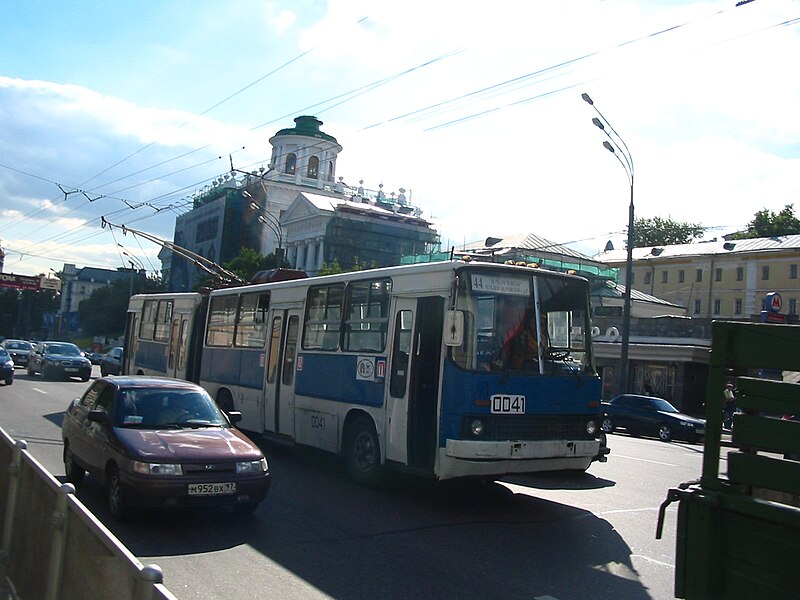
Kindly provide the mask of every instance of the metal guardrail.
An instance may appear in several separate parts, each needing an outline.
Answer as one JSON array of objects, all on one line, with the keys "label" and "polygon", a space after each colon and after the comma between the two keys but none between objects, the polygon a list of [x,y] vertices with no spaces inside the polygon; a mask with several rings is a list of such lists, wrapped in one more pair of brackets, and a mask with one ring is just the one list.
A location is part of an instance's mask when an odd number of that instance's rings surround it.
[{"label": "metal guardrail", "polygon": [[177,600],[164,585],[162,572],[158,565],[142,565],[136,558],[75,496],[73,484],[61,484],[26,450],[27,444],[24,440],[15,441],[0,427],[0,517],[4,517],[0,524],[0,597],[51,600],[105,599],[122,600]]}]

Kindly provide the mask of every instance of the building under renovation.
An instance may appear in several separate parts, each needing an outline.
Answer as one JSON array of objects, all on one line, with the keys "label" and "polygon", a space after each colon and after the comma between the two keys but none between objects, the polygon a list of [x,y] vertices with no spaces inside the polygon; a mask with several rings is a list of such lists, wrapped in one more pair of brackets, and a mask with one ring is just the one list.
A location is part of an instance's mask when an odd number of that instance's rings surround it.
[{"label": "building under renovation", "polygon": [[[283,264],[315,275],[324,267],[336,264],[344,268],[398,265],[403,254],[428,253],[438,245],[439,237],[431,223],[422,218],[422,212],[407,199],[403,188],[391,193],[366,189],[361,180],[357,186],[348,185],[342,177],[336,177],[336,162],[342,147],[334,137],[321,131],[322,122],[310,115],[295,118],[295,127],[278,131],[268,142],[273,146],[269,166],[248,172],[232,169],[194,197],[192,210],[176,219],[174,244],[221,265],[236,257],[243,247],[284,258]],[[196,263],[165,249],[160,255],[170,291],[188,291],[195,288],[204,272]]]}]

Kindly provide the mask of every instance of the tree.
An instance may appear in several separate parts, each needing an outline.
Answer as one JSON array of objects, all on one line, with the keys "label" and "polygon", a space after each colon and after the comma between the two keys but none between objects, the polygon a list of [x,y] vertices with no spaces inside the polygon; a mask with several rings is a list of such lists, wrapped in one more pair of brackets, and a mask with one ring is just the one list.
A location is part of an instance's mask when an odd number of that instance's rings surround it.
[{"label": "tree", "polygon": [[671,218],[663,219],[659,217],[651,218],[635,218],[634,224],[633,247],[661,246],[690,243],[700,237],[704,232],[703,226],[697,223],[681,222],[675,221]]},{"label": "tree", "polygon": [[756,212],[753,219],[748,224],[747,229],[743,232],[738,232],[728,237],[731,239],[743,239],[765,237],[774,237],[788,235],[800,234],[800,220],[795,216],[793,204],[788,204],[777,214],[772,211],[765,208]]},{"label": "tree", "polygon": [[[222,265],[223,268],[238,275],[245,282],[250,281],[255,274],[262,271],[276,268],[276,258],[274,253],[263,255],[257,251],[249,248],[241,248],[239,253],[236,257]],[[196,290],[205,287],[214,287],[212,279],[210,275],[206,274],[197,281]],[[288,265],[283,259],[281,267],[284,268]]]},{"label": "tree", "polygon": [[84,334],[92,336],[99,335],[116,337],[124,332],[129,301],[131,294],[156,292],[163,291],[163,285],[160,278],[137,275],[132,279],[128,278],[117,280],[110,285],[97,289],[86,299],[81,302],[78,307],[80,325]]}]

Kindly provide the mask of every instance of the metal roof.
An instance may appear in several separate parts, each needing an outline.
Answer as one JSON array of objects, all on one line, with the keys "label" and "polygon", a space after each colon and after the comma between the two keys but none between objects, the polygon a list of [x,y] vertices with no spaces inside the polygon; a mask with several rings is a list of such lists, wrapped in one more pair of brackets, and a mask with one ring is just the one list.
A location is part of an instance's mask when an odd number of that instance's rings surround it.
[{"label": "metal roof", "polygon": [[527,250],[533,252],[544,252],[552,254],[556,254],[586,262],[599,262],[595,259],[572,249],[532,233],[519,233],[517,234],[506,234],[488,237],[484,240],[468,243],[461,250],[466,251],[492,250],[497,251],[509,249]]},{"label": "metal roof", "polygon": [[[633,261],[641,261],[651,259],[663,259],[701,256],[794,251],[800,252],[800,235],[783,236],[766,238],[754,238],[739,240],[724,240],[686,244],[642,247],[633,249]],[[625,248],[617,250],[604,251],[593,258],[601,262],[618,264],[627,261],[627,252]]]}]

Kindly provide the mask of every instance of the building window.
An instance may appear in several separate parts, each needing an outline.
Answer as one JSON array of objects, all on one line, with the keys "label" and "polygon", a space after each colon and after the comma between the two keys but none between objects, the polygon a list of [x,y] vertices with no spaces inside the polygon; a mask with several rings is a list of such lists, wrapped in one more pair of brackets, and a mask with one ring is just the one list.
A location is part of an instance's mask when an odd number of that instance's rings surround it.
[{"label": "building window", "polygon": [[763,267],[762,265],[762,274],[761,279],[764,280],[769,280],[769,267],[768,265],[764,265]]},{"label": "building window", "polygon": [[694,314],[700,314],[701,312],[701,300],[698,299],[694,301]]},{"label": "building window", "polygon": [[666,271],[662,271],[662,282],[663,284],[667,284],[668,282],[668,271],[664,270]]},{"label": "building window", "polygon": [[651,271],[650,273],[649,271],[645,273],[644,280],[644,284],[647,285],[651,283]]},{"label": "building window", "polygon": [[696,282],[702,282],[703,277],[703,273],[702,269],[697,269],[696,272]]},{"label": "building window", "polygon": [[797,313],[797,300],[793,298],[789,299],[788,308],[788,314],[792,315],[796,315]]},{"label": "building window", "polygon": [[319,158],[315,156],[311,156],[308,163],[307,173],[307,177],[314,179],[318,178],[319,168]]},{"label": "building window", "polygon": [[742,267],[737,267],[736,272],[736,280],[739,281],[743,281],[744,277],[744,268]]},{"label": "building window", "polygon": [[789,274],[789,278],[792,279],[797,279],[798,275],[798,268],[797,264],[791,264],[790,267]]},{"label": "building window", "polygon": [[743,314],[742,313],[742,299],[737,297],[734,301],[734,314],[739,315]]},{"label": "building window", "polygon": [[716,270],[715,268],[715,281],[720,282],[722,281],[722,270],[721,268],[717,268]]},{"label": "building window", "polygon": [[296,156],[293,152],[286,155],[286,161],[284,173],[288,174],[295,174],[296,164]]},{"label": "building window", "polygon": [[719,299],[715,299],[713,303],[713,314],[715,315],[719,315],[721,311],[721,300]]},{"label": "building window", "polygon": [[679,272],[678,276],[679,278],[679,283],[684,283],[685,279],[685,272],[682,268]]}]

